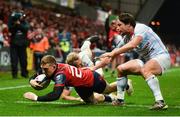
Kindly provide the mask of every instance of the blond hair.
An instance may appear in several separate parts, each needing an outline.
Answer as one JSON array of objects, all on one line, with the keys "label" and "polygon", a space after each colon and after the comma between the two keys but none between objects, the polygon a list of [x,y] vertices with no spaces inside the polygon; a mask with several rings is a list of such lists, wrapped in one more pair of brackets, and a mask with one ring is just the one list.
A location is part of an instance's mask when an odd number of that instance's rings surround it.
[{"label": "blond hair", "polygon": [[74,52],[72,52],[68,54],[66,59],[66,63],[70,65],[77,66],[76,64],[76,60],[80,59],[79,58],[79,57],[78,53]]},{"label": "blond hair", "polygon": [[56,64],[56,60],[54,56],[50,55],[45,55],[41,60],[41,64]]}]

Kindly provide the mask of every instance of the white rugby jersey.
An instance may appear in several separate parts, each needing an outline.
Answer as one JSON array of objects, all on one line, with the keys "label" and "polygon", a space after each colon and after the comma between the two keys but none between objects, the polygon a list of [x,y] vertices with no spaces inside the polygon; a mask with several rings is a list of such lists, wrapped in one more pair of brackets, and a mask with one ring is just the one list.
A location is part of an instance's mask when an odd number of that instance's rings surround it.
[{"label": "white rugby jersey", "polygon": [[136,47],[135,51],[137,51],[141,57],[142,57],[146,60],[148,60],[156,56],[157,55],[165,53],[169,54],[168,53],[168,52],[165,46],[162,42],[159,36],[149,27],[143,24],[139,23],[137,23],[135,27],[133,36],[131,37],[142,36],[143,38],[141,42],[138,46],[139,47]]}]

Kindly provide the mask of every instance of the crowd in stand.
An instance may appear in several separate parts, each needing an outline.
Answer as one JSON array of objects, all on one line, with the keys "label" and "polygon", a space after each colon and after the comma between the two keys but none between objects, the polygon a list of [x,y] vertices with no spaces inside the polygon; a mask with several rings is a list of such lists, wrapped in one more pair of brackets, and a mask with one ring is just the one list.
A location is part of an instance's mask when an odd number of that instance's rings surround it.
[{"label": "crowd in stand", "polygon": [[[89,19],[85,17],[77,16],[73,16],[61,14],[59,14],[59,16],[54,12],[47,10],[41,9],[34,7],[29,7],[33,5],[29,5],[21,6],[25,4],[20,3],[22,2],[9,2],[1,1],[0,3],[0,7],[1,27],[4,37],[6,37],[8,41],[9,40],[7,36],[8,36],[8,26],[7,28],[8,19],[12,12],[18,9],[22,9],[26,16],[25,18],[28,22],[30,25],[30,29],[28,33],[28,37],[30,41],[33,37],[33,36],[37,35],[38,29],[41,29],[42,31],[43,36],[47,37],[49,41],[50,47],[51,48],[55,47],[60,44],[60,42],[63,38],[69,38],[68,40],[71,44],[71,48],[79,48],[84,40],[89,36],[91,35],[98,34],[101,38],[100,43],[98,44],[101,49],[103,44],[104,46],[105,38],[103,35],[104,33],[104,26],[100,24],[99,24],[95,21]],[[65,34],[65,36],[67,32],[69,35],[68,37],[66,36],[64,37],[60,35],[64,34],[63,35]],[[5,38],[4,41],[6,40]]]},{"label": "crowd in stand", "polygon": [[[81,47],[82,43],[87,37],[91,35],[98,34],[100,38],[98,45],[95,45],[97,48],[106,50],[107,49],[106,44],[106,37],[104,25],[100,24],[97,22],[81,16],[74,16],[62,14],[58,14],[50,10],[46,10],[38,8],[37,8],[31,4],[25,4],[21,2],[17,2],[9,1],[11,2],[1,1],[0,4],[0,47],[4,46],[7,47],[9,46],[8,40],[9,42],[9,36],[8,27],[7,25],[9,16],[11,15],[12,11],[19,9],[23,10],[26,16],[25,19],[29,22],[30,26],[30,30],[28,32],[28,38],[31,43],[33,41],[32,40],[35,36],[39,35],[39,30],[41,30],[41,35],[42,33],[43,37],[47,38],[49,43],[48,51],[52,49],[56,50],[56,54],[58,53],[60,56],[62,53],[61,49],[62,50],[66,52],[64,57],[66,56],[68,52],[72,51]],[[172,46],[167,46],[169,47],[169,51],[171,55],[172,61],[172,65],[176,65],[179,66],[180,64],[180,50],[179,48],[173,49]],[[67,43],[66,42],[70,42],[69,43],[65,44]],[[69,44],[68,48],[67,46]],[[65,47],[62,46],[64,45]]]}]

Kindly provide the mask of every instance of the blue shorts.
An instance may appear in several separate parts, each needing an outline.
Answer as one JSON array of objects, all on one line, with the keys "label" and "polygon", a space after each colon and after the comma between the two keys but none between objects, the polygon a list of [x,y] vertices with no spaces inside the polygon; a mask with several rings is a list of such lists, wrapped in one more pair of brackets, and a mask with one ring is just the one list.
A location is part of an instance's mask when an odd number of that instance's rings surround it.
[{"label": "blue shorts", "polygon": [[75,87],[75,89],[79,96],[86,102],[90,102],[92,100],[89,100],[89,97],[92,96],[93,92],[102,93],[104,92],[102,91],[104,91],[106,87],[106,83],[102,76],[101,76],[96,72],[94,72],[94,82],[92,87]]}]

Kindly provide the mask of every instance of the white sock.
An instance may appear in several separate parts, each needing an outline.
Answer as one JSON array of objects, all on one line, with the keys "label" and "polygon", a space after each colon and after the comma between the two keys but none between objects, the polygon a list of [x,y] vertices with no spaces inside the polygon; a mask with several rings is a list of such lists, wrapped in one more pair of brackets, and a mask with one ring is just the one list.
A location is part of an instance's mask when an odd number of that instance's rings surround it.
[{"label": "white sock", "polygon": [[153,75],[149,77],[146,79],[146,81],[152,91],[155,98],[155,101],[162,100],[163,100],[163,99],[160,88],[159,83],[159,82],[156,76]]},{"label": "white sock", "polygon": [[117,78],[117,98],[123,100],[124,100],[125,95],[125,91],[127,84],[127,78],[125,77],[119,77],[121,78]]}]

